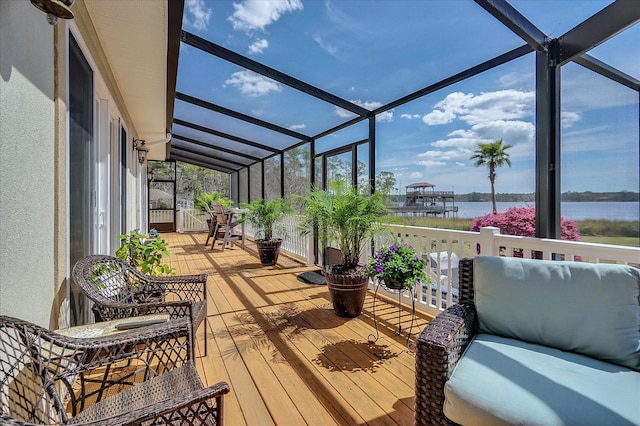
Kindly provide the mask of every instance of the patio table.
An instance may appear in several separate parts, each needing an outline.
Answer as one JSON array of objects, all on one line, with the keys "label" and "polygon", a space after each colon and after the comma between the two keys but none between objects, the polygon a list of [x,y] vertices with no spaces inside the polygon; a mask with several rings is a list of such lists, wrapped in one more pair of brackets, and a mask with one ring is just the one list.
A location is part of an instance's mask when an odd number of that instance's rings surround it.
[{"label": "patio table", "polygon": [[68,337],[81,338],[91,338],[103,336],[110,336],[129,329],[165,322],[170,318],[169,314],[161,313],[129,318],[124,318],[113,320],[75,326],[61,329],[54,330],[54,332]]}]

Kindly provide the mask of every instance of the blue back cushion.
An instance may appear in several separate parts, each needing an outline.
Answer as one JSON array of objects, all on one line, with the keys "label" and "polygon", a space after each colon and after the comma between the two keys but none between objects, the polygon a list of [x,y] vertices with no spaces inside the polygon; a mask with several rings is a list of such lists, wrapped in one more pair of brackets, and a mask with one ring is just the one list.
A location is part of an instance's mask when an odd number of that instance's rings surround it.
[{"label": "blue back cushion", "polygon": [[503,336],[583,354],[640,371],[640,270],[626,265],[596,264],[562,261],[536,260],[487,256],[479,256],[474,259],[474,279],[475,303],[478,315],[480,332]]}]

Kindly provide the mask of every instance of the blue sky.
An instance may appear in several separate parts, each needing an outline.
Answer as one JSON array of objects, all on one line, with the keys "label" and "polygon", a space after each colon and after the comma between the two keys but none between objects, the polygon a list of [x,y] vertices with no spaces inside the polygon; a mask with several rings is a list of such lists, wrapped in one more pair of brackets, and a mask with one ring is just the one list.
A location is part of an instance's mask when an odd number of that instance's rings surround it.
[{"label": "blue sky", "polygon": [[[524,44],[525,43],[472,1],[454,0],[371,1],[321,0],[220,1],[185,0],[184,29],[368,109],[378,107]],[[475,168],[469,159],[478,143],[501,139],[510,146],[512,166],[499,169],[496,192],[534,192],[535,57],[531,54],[377,116],[377,171],[392,171],[401,186],[427,180],[441,190],[453,189],[458,193],[490,191],[486,168]],[[563,67],[562,191],[639,191],[638,114],[638,94],[613,83],[573,63]],[[177,90],[312,136],[354,117],[348,112],[236,66],[214,58],[188,46],[182,46]],[[512,5],[549,36],[557,37],[608,5],[611,1],[513,1]],[[588,53],[640,80],[640,23]],[[283,148],[296,141],[211,113],[193,118],[204,125],[214,120],[218,129]],[[317,150],[326,150],[367,138],[367,124],[363,123],[317,141]],[[189,107],[177,101],[177,116]]]}]

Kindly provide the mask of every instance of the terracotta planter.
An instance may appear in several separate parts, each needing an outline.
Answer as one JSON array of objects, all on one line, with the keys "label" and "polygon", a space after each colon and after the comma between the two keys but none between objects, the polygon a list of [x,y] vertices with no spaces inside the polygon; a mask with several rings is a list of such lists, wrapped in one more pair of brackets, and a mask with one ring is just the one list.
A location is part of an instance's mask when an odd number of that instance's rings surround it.
[{"label": "terracotta planter", "polygon": [[325,271],[324,274],[326,279],[334,309],[335,314],[341,317],[353,318],[358,316],[362,313],[365,297],[368,290],[369,277],[363,274],[351,275],[335,274]]},{"label": "terracotta planter", "polygon": [[256,240],[256,243],[261,263],[264,266],[271,266],[276,264],[279,256],[280,248],[282,241],[280,238],[275,240]]}]

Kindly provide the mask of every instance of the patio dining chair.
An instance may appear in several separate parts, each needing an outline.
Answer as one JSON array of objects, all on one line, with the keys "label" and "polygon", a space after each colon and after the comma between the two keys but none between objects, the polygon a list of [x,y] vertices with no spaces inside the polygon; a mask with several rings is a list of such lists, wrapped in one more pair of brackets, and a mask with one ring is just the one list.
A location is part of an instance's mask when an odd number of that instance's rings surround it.
[{"label": "patio dining chair", "polygon": [[216,227],[217,221],[217,217],[214,211],[205,203],[204,205],[207,212],[210,216],[210,220],[207,220],[208,224],[208,234],[207,239],[204,246],[208,246],[209,241],[214,235],[214,234]]},{"label": "patio dining chair", "polygon": [[213,249],[216,241],[218,239],[222,240],[222,247],[221,251],[224,251],[227,244],[235,241],[239,241],[243,239],[242,235],[237,233],[235,228],[243,222],[240,220],[235,220],[232,212],[226,212],[223,205],[217,202],[213,202],[212,205],[217,220],[215,229],[213,235],[213,240],[211,248]]},{"label": "patio dining chair", "polygon": [[29,322],[0,315],[0,425],[65,424],[108,425],[171,424],[222,424],[223,396],[229,392],[229,387],[224,381],[205,388],[197,373],[191,352],[192,327],[187,318],[124,331],[113,335],[93,338],[74,338],[50,331]]},{"label": "patio dining chair", "polygon": [[76,283],[94,304],[92,309],[98,320],[109,320],[161,313],[168,313],[172,319],[190,317],[195,333],[201,323],[204,328],[204,355],[207,356],[207,320],[206,274],[155,277],[143,274],[134,267],[112,256],[100,255],[91,255],[78,260],[73,269],[73,276]]}]

